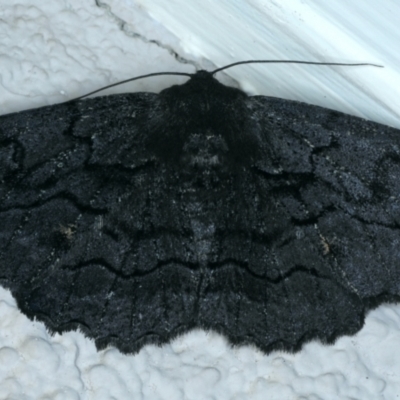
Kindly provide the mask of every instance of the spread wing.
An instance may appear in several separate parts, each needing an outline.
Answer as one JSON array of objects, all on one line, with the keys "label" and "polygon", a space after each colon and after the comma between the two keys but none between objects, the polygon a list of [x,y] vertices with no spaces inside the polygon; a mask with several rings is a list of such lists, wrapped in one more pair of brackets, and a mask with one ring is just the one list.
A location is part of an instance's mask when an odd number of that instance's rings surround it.
[{"label": "spread wing", "polygon": [[[247,99],[248,111],[255,123],[254,129],[261,137],[263,155],[252,171],[259,177],[260,192],[264,195],[262,209],[253,219],[257,234],[262,235],[261,249],[257,254],[258,260],[265,259],[265,281],[251,284],[246,298],[264,297],[264,305],[259,307],[249,303],[248,314],[254,313],[254,321],[266,320],[259,327],[256,340],[260,347],[267,342],[273,348],[296,349],[305,341],[313,337],[330,342],[344,334],[353,334],[362,327],[366,311],[386,301],[400,301],[400,131],[383,125],[312,105],[262,96]],[[254,272],[261,263],[254,261]]]},{"label": "spread wing", "polygon": [[[197,98],[168,97],[168,107],[159,95],[141,93],[103,97],[37,109],[0,117],[0,283],[10,288],[24,314],[43,320],[51,330],[60,332],[80,327],[102,347],[113,343],[126,353],[136,351],[146,343],[161,343],[196,326],[221,332],[233,343],[253,343],[266,352],[279,348],[295,350],[312,337],[330,342],[342,334],[353,334],[361,328],[366,310],[384,301],[398,301],[400,294],[400,179],[400,131],[315,106],[260,96],[229,101],[227,96],[199,108]],[[220,116],[224,124],[203,121],[210,109],[213,121]],[[170,141],[177,130],[179,142]],[[212,95],[224,90],[221,84]],[[192,114],[199,120],[187,122]]]}]

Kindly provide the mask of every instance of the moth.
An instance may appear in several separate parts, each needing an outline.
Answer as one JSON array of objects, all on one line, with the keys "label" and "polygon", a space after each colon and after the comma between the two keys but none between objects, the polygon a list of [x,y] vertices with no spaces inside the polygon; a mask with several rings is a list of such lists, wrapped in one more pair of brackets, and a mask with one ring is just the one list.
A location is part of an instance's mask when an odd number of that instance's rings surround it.
[{"label": "moth", "polygon": [[266,353],[279,349],[296,352],[306,342],[315,338],[329,344],[342,335],[355,334],[363,325],[366,312],[382,303],[400,301],[400,131],[377,123],[305,103],[264,96],[249,96],[241,90],[220,84],[214,76],[217,71],[190,73],[188,82],[165,89],[160,93],[127,93],[73,101],[0,116],[0,284],[10,289],[23,313],[44,322],[53,333],[79,329],[94,340],[99,349],[112,345],[127,353],[135,353],[148,343],[162,344],[196,327],[221,333],[234,345],[252,344]]}]

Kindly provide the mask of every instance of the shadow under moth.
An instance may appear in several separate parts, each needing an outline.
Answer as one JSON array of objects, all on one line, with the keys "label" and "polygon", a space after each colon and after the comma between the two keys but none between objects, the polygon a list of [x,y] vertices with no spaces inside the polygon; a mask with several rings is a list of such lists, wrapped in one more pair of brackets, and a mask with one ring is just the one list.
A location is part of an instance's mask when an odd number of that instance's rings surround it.
[{"label": "shadow under moth", "polygon": [[220,84],[213,76],[215,72],[198,71],[186,83],[170,87],[157,94],[144,92],[102,96],[0,116],[0,283],[15,295],[20,309],[29,317],[42,320],[53,333],[79,328],[96,342],[98,349],[112,344],[125,353],[135,352],[148,343],[162,344],[195,327],[222,333],[234,345],[253,344],[266,353],[278,349],[297,351],[303,343],[315,338],[329,344],[342,335],[352,335],[362,328],[366,312],[381,303],[400,301],[400,130],[317,106],[266,96],[248,96],[243,91]]}]

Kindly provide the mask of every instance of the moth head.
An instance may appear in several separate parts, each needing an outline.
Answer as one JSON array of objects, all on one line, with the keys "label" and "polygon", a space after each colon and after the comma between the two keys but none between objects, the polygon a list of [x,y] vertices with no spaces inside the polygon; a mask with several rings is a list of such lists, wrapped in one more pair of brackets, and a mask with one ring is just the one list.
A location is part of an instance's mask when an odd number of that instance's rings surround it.
[{"label": "moth head", "polygon": [[246,101],[248,96],[240,90],[223,85],[214,78],[211,73],[204,71],[198,71],[189,81],[182,85],[177,85],[164,90],[160,95],[158,109],[163,110],[163,114],[152,115],[149,121],[148,147],[160,161],[180,170],[196,170],[229,172],[250,165],[257,159],[259,144],[253,130],[254,121],[248,116]]}]

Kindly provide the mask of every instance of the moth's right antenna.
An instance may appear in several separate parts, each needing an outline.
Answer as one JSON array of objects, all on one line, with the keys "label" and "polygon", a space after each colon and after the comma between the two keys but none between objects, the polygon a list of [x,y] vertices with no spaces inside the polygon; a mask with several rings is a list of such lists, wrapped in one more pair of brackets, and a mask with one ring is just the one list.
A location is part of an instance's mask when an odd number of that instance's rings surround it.
[{"label": "moth's right antenna", "polygon": [[248,60],[246,61],[241,61],[233,63],[217,69],[211,72],[212,75],[216,74],[216,73],[229,68],[240,65],[244,64],[265,63],[283,63],[302,64],[314,65],[337,66],[371,66],[383,68],[383,66],[381,65],[369,63],[345,63],[323,62],[302,61],[298,60]]}]

